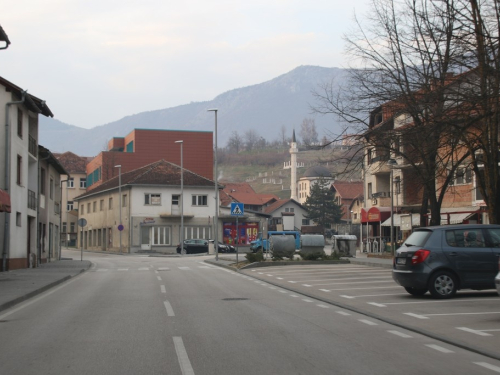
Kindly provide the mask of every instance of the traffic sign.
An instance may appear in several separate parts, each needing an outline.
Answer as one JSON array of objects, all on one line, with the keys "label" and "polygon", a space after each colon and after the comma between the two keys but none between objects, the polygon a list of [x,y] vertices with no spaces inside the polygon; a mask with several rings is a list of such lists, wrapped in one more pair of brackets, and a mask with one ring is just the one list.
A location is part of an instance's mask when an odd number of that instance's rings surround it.
[{"label": "traffic sign", "polygon": [[119,231],[123,231],[124,227],[121,223],[119,226],[118,224],[118,229]]},{"label": "traffic sign", "polygon": [[79,218],[81,219],[78,219],[78,226],[83,227],[85,227],[87,224],[87,220],[83,218]]},{"label": "traffic sign", "polygon": [[231,202],[231,216],[244,216],[244,204],[242,203]]}]

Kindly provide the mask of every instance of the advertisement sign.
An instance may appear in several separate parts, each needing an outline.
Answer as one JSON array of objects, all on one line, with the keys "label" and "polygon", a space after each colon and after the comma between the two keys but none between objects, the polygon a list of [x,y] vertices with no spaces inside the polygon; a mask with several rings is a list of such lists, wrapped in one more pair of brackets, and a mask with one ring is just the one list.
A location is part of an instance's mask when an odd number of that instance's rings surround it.
[{"label": "advertisement sign", "polygon": [[[250,242],[255,240],[258,236],[259,228],[259,222],[241,222],[238,224],[239,238],[239,245],[250,245]],[[230,222],[224,222],[223,225],[223,242],[227,244],[235,245],[237,236],[236,229],[236,223]]]}]

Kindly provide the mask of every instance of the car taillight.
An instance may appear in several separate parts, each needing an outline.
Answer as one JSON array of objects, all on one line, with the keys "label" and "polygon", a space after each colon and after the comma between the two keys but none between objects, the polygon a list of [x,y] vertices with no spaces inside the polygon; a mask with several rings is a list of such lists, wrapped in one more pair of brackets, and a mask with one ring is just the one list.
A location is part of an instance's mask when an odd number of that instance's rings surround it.
[{"label": "car taillight", "polygon": [[420,249],[416,251],[412,257],[412,264],[418,264],[424,262],[427,258],[429,256],[430,252],[429,250],[421,249]]}]

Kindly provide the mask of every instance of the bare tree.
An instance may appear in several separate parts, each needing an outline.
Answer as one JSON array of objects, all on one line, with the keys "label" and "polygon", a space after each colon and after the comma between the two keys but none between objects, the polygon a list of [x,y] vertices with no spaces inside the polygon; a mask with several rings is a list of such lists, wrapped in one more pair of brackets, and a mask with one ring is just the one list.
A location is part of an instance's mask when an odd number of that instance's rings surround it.
[{"label": "bare tree", "polygon": [[281,145],[284,147],[286,147],[288,142],[287,133],[287,129],[284,124],[280,127],[279,138],[281,142]]},{"label": "bare tree", "polygon": [[250,129],[245,132],[243,137],[246,150],[248,151],[252,151],[255,147],[256,146],[259,139],[259,135],[257,133],[254,129]]},{"label": "bare tree", "polygon": [[318,143],[318,134],[316,129],[315,120],[310,118],[305,118],[302,123],[301,125],[300,136],[301,137],[303,142],[306,146],[310,146]]},{"label": "bare tree", "polygon": [[228,141],[227,145],[228,151],[229,151],[233,153],[239,153],[244,143],[242,138],[237,131],[233,131]]}]

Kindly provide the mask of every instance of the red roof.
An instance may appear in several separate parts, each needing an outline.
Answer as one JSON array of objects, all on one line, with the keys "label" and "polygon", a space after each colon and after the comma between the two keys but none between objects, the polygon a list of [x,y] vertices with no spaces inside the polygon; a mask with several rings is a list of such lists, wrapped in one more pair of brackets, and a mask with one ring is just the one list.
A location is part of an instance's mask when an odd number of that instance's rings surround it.
[{"label": "red roof", "polygon": [[331,186],[342,199],[353,199],[363,194],[363,181],[353,181],[355,182],[347,181],[334,181]]},{"label": "red roof", "polygon": [[254,191],[250,184],[245,182],[243,183],[223,183],[224,185],[223,191],[231,200],[249,205],[262,206],[273,202],[279,200],[279,197],[273,194],[259,194]]}]

